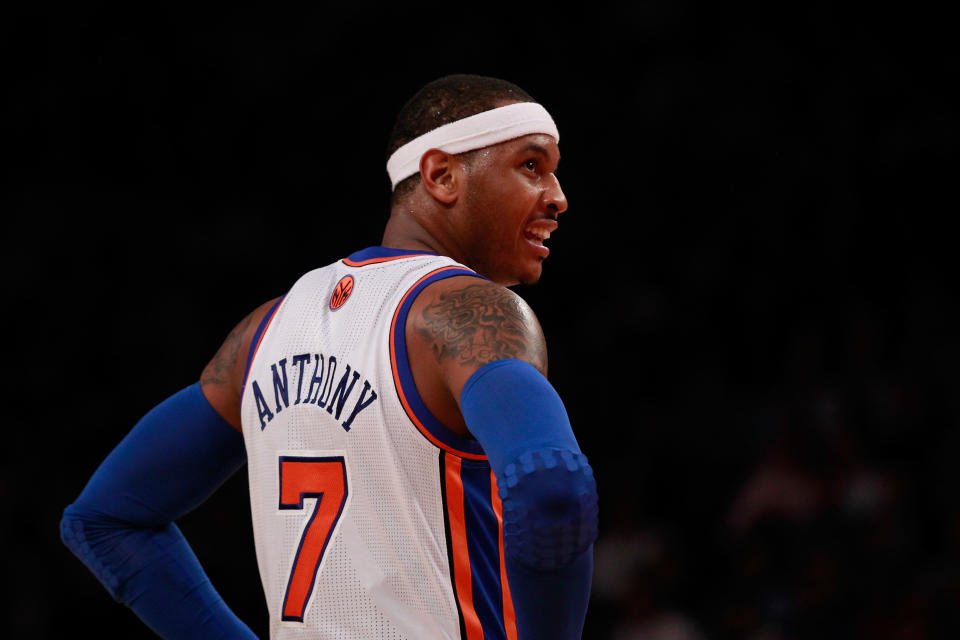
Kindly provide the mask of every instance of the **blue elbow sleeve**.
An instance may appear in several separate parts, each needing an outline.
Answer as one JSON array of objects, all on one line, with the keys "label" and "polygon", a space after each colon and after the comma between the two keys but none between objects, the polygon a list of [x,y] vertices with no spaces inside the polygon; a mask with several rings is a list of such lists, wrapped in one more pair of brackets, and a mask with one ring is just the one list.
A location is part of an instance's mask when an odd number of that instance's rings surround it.
[{"label": "blue elbow sleeve", "polygon": [[543,448],[523,454],[514,462],[507,464],[498,483],[503,509],[505,549],[518,560],[535,569],[550,570],[569,565],[582,554],[597,537],[597,492],[592,470],[584,455],[568,449]]},{"label": "blue elbow sleeve", "polygon": [[65,509],[60,528],[62,541],[92,572],[115,599],[127,605],[160,636],[168,638],[250,638],[254,635],[230,610],[214,588],[174,520],[197,506],[246,461],[242,437],[208,403],[197,383],[177,393],[149,412],[105,459],[74,503]]},{"label": "blue elbow sleeve", "polygon": [[553,386],[528,362],[509,359],[491,363],[476,371],[463,388],[461,395],[461,409],[468,427],[484,448],[497,479],[503,509],[505,550],[510,556],[532,569],[551,570],[569,565],[586,551],[596,538],[598,527],[598,497],[593,471],[578,445],[562,402]]}]

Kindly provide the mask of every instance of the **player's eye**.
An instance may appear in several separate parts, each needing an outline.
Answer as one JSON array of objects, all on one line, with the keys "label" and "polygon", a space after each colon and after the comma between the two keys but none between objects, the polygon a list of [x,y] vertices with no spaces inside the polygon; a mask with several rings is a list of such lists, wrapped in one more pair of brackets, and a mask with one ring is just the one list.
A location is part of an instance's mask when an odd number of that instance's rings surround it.
[{"label": "player's eye", "polygon": [[538,164],[537,160],[532,158],[525,161],[523,167],[531,171],[536,171]]}]

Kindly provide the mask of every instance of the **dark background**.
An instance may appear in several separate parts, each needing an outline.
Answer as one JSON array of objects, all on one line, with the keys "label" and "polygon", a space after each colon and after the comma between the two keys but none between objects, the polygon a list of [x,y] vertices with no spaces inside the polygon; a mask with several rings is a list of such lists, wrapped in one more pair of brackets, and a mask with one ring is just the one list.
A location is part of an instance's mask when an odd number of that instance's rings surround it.
[{"label": "dark background", "polygon": [[[953,21],[917,5],[836,7],[828,2],[739,5],[651,0],[627,5],[474,5],[281,9],[5,9],[1,18],[3,271],[7,349],[4,442],[0,460],[5,636],[53,638],[84,631],[108,637],[150,637],[146,629],[108,594],[59,541],[58,517],[102,459],[147,409],[194,380],[236,321],[261,303],[283,293],[300,273],[380,241],[389,192],[383,152],[396,110],[423,83],[453,71],[499,76],[520,84],[549,108],[562,131],[560,178],[570,202],[538,286],[517,289],[537,311],[550,346],[551,374],[598,478],[602,506],[596,576],[585,638],[834,638],[951,637],[960,605],[960,503],[957,303],[953,217],[957,215],[958,52]],[[244,473],[180,523],[225,600],[264,638],[267,614],[255,564]]]}]

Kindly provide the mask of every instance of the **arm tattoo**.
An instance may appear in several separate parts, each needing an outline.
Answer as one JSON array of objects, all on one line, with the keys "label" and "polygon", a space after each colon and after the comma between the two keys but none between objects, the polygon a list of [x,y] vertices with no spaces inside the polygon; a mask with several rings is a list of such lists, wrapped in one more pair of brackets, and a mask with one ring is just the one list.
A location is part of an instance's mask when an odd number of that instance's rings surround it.
[{"label": "arm tattoo", "polygon": [[231,375],[241,351],[244,336],[252,317],[248,315],[232,330],[214,357],[204,370],[201,377],[201,385],[204,386],[209,384],[222,385],[230,384]]},{"label": "arm tattoo", "polygon": [[521,300],[506,289],[488,284],[476,284],[443,294],[423,311],[418,330],[432,345],[432,351],[438,362],[453,358],[459,365],[479,367],[496,360],[506,358],[519,358],[529,361],[542,372],[545,368],[546,358],[543,340],[538,338],[539,328],[533,333]]}]

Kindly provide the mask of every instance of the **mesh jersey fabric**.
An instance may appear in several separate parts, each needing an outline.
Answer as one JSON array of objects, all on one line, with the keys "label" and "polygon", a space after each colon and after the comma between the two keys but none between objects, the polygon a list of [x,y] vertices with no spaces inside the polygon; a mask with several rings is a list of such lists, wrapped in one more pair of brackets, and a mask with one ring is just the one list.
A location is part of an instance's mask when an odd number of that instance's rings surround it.
[{"label": "mesh jersey fabric", "polygon": [[477,442],[445,432],[421,404],[406,363],[403,323],[411,302],[424,286],[441,277],[475,274],[446,256],[371,248],[301,276],[275,309],[256,342],[243,389],[241,412],[248,467],[252,518],[258,563],[269,611],[271,638],[406,639],[507,638],[516,637],[502,555],[502,523],[495,482]]}]

